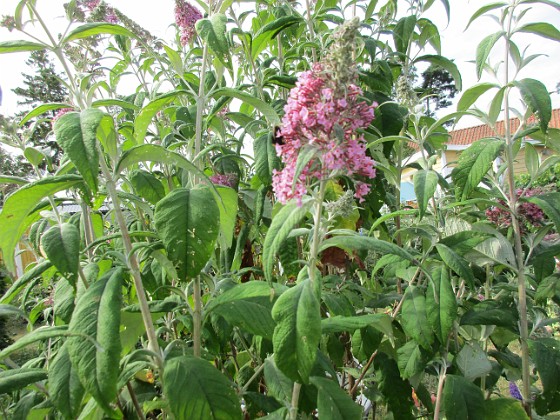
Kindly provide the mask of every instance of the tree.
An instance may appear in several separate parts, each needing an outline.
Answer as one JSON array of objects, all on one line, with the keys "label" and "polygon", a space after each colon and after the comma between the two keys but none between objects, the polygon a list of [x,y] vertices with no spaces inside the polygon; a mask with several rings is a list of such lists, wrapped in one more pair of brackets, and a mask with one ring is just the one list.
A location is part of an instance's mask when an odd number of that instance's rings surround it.
[{"label": "tree", "polygon": [[[448,71],[436,65],[431,64],[422,74],[422,86],[423,93],[426,103],[426,111],[427,115],[431,116],[435,115],[435,111],[444,108],[449,107],[452,103],[451,99],[455,97],[457,91],[454,80]],[[435,103],[435,107],[431,107],[432,103]]]},{"label": "tree", "polygon": [[[12,90],[18,97],[18,105],[26,106],[16,116],[21,117],[40,104],[56,102],[63,102],[66,100],[68,93],[50,58],[45,50],[31,52],[29,59],[26,62],[29,68],[35,71],[31,74],[22,74],[24,79],[23,83],[24,87],[18,87]],[[43,152],[51,159],[53,164],[57,164],[60,158],[61,150],[59,146],[55,141],[52,135],[52,128],[49,121],[41,121],[35,126],[34,130],[29,139],[33,145],[44,149]],[[54,117],[57,111],[48,111],[43,117]],[[27,126],[31,126],[31,122]]]}]

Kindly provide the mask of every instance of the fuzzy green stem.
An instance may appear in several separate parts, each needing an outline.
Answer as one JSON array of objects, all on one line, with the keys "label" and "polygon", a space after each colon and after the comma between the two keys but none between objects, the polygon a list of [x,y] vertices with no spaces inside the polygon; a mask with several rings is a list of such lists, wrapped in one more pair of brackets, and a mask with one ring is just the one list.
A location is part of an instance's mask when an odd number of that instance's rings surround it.
[{"label": "fuzzy green stem", "polygon": [[201,351],[202,347],[201,340],[202,318],[202,302],[201,289],[200,276],[196,276],[196,277],[193,281],[193,299],[194,303],[193,320],[193,352],[195,357],[201,357]]},{"label": "fuzzy green stem", "polygon": [[445,383],[446,372],[445,365],[442,365],[441,370],[439,376],[439,378],[437,390],[436,401],[434,409],[434,420],[439,420],[440,413],[441,409],[441,400],[442,400],[444,381]]},{"label": "fuzzy green stem", "polygon": [[292,420],[297,420],[298,408],[299,398],[301,387],[302,385],[296,382],[295,381],[293,388],[291,404],[289,411],[289,419]]}]

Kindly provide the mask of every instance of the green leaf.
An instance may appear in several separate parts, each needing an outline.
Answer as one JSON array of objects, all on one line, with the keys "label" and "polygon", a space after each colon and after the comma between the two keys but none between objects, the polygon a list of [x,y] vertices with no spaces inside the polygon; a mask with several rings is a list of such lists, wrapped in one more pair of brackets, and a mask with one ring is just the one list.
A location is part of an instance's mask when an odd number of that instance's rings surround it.
[{"label": "green leaf", "polygon": [[80,238],[80,233],[77,227],[69,223],[53,226],[46,232],[42,235],[41,242],[45,253],[49,259],[57,269],[62,276],[66,278],[69,282],[75,286],[77,278],[79,266]]},{"label": "green leaf", "polygon": [[142,170],[133,170],[128,177],[134,189],[135,193],[149,202],[154,205],[165,196],[165,190],[162,183],[153,173]]},{"label": "green leaf", "polygon": [[448,270],[438,265],[432,273],[432,282],[429,283],[426,295],[427,319],[430,326],[441,343],[446,344],[447,338],[453,327],[454,322],[457,316],[457,301],[452,286]]},{"label": "green leaf", "polygon": [[492,398],[484,401],[484,409],[485,413],[484,420],[530,420],[520,401],[509,398]]},{"label": "green leaf", "polygon": [[171,411],[176,419],[239,420],[243,418],[238,398],[230,381],[207,361],[199,358],[191,357],[179,357],[166,361],[163,376],[164,392],[167,397]]},{"label": "green leaf", "polygon": [[457,166],[453,170],[451,175],[455,184],[457,200],[465,201],[484,178],[492,166],[494,161],[499,155],[505,146],[504,141],[497,139],[486,138],[475,142],[460,155]]},{"label": "green leaf", "polygon": [[552,338],[548,339],[534,340],[528,340],[529,347],[531,358],[535,363],[543,388],[544,393],[556,393],[560,388],[560,346],[558,341]]},{"label": "green leaf", "polygon": [[542,22],[532,23],[526,24],[518,28],[516,32],[530,33],[538,35],[542,37],[556,41],[560,41],[560,31],[553,25],[548,23]]},{"label": "green leaf", "polygon": [[137,146],[145,142],[146,133],[150,124],[151,124],[153,117],[180,96],[188,93],[184,91],[173,91],[162,95],[148,103],[139,113],[134,120],[134,134]]},{"label": "green leaf", "polygon": [[0,361],[10,356],[11,354],[39,341],[44,341],[52,338],[69,335],[67,326],[56,326],[52,327],[45,326],[36,329],[20,338],[12,344],[5,348],[0,353]]},{"label": "green leaf", "polygon": [[542,209],[547,216],[555,225],[557,231],[560,231],[560,193],[556,192],[552,193],[548,193],[530,197],[526,198],[523,198],[523,201],[527,201],[536,205]]},{"label": "green leaf", "polygon": [[224,96],[238,99],[260,111],[271,126],[280,125],[280,117],[273,107],[261,100],[251,95],[234,88],[222,88],[215,90],[212,94],[212,98],[217,99]]},{"label": "green leaf", "polygon": [[477,342],[467,342],[455,358],[455,362],[463,374],[463,375],[468,381],[472,381],[477,378],[485,376],[492,371],[492,366],[485,352]]},{"label": "green leaf", "polygon": [[98,127],[105,114],[101,110],[95,109],[87,109],[80,113],[72,112],[63,115],[54,123],[54,130],[56,139],[70,160],[75,166],[93,192],[97,192],[98,185],[99,163],[99,155],[96,136]]},{"label": "green leaf", "polygon": [[81,296],[77,302],[69,327],[69,332],[76,334],[67,340],[68,351],[72,365],[86,391],[90,393],[99,405],[109,414],[114,412],[111,404],[117,396],[117,383],[119,375],[119,366],[121,347],[119,336],[121,307],[123,298],[122,289],[125,272],[123,268],[118,268],[110,271],[90,286]]},{"label": "green leaf", "polygon": [[84,394],[84,389],[80,381],[77,373],[71,362],[68,350],[68,346],[66,342],[59,350],[56,356],[49,365],[48,371],[49,373],[49,397],[58,411],[66,418],[77,418],[80,413],[81,404]]},{"label": "green leaf", "polygon": [[140,109],[138,106],[133,103],[122,100],[116,99],[100,99],[92,102],[92,107],[96,108],[101,107],[118,107],[134,112]]},{"label": "green leaf", "polygon": [[197,276],[208,261],[212,255],[219,231],[220,212],[210,188],[204,187],[194,189],[180,188],[176,189],[169,194],[156,205],[154,216],[155,227],[167,251],[169,259],[174,262],[181,281]]},{"label": "green leaf", "polygon": [[47,374],[46,370],[37,368],[20,368],[18,369],[14,369],[2,371],[0,373],[0,395],[13,392],[25,387],[28,385],[45,380],[47,378]]},{"label": "green leaf", "polygon": [[268,42],[278,35],[282,31],[303,21],[302,18],[296,15],[290,15],[286,16],[283,16],[265,25],[256,32],[252,41],[252,57],[255,58],[265,49]]},{"label": "green leaf", "polygon": [[465,111],[471,107],[475,103],[478,98],[489,90],[495,88],[499,88],[499,85],[494,83],[484,82],[475,85],[466,90],[462,95],[457,105],[457,111]]},{"label": "green leaf", "polygon": [[245,331],[271,339],[276,324],[272,318],[271,312],[275,301],[284,288],[279,285],[270,286],[269,283],[260,281],[252,281],[235,286],[212,300],[206,309],[205,314],[215,313],[223,317],[231,324],[240,328]]},{"label": "green leaf", "polygon": [[225,15],[218,13],[219,14],[214,14],[208,19],[206,18],[198,20],[195,25],[196,30],[200,36],[208,45],[221,62],[229,69],[231,60],[229,52],[229,47],[226,35],[227,27],[226,29],[227,19]]},{"label": "green leaf", "polygon": [[121,174],[124,169],[132,166],[141,162],[156,162],[167,165],[174,165],[196,175],[201,178],[207,180],[209,185],[211,182],[206,175],[202,172],[193,164],[183,156],[175,152],[169,150],[161,146],[153,144],[145,144],[143,145],[135,146],[123,153],[120,160],[116,166],[115,173]]},{"label": "green leaf", "polygon": [[338,247],[347,250],[369,250],[378,252],[384,254],[391,254],[396,255],[408,261],[413,262],[415,261],[414,257],[404,249],[392,243],[366,236],[360,236],[356,234],[352,236],[348,235],[335,236],[322,242],[320,249],[320,252],[331,247]]},{"label": "green leaf", "polygon": [[115,24],[98,22],[94,23],[87,23],[80,26],[69,33],[61,42],[61,44],[98,35],[120,35],[129,38],[135,39],[137,37],[134,33],[123,27]]},{"label": "green leaf", "polygon": [[7,184],[24,185],[29,183],[29,181],[23,178],[14,176],[0,174],[0,184]]},{"label": "green leaf", "polygon": [[396,362],[383,352],[379,352],[374,359],[375,379],[379,390],[387,402],[388,408],[392,413],[394,419],[405,420],[413,420],[417,417],[412,414],[414,404],[412,398],[412,388],[409,381],[402,379]]},{"label": "green leaf", "polygon": [[286,240],[293,229],[298,226],[309,210],[313,202],[309,200],[304,202],[300,208],[295,202],[287,203],[274,217],[263,244],[263,270],[267,281],[272,282],[272,273],[274,264],[274,260],[280,249],[283,242]]},{"label": "green leaf", "polygon": [[24,233],[35,220],[34,216],[28,217],[38,203],[44,198],[62,190],[69,189],[83,182],[82,177],[75,175],[61,175],[63,176],[50,177],[25,185],[8,197],[5,202],[0,217],[0,248],[3,252],[4,262],[9,271],[15,272],[15,265],[13,257],[15,248],[18,242]]},{"label": "green leaf", "polygon": [[270,185],[272,182],[273,169],[279,169],[279,159],[276,153],[274,146],[271,141],[269,134],[265,134],[257,138],[254,143],[255,168],[255,172],[263,184]]},{"label": "green leaf", "polygon": [[517,333],[517,329],[518,315],[517,310],[514,306],[508,305],[491,300],[486,300],[479,302],[461,316],[460,325],[494,325],[506,328]]},{"label": "green leaf", "polygon": [[30,269],[26,272],[13,283],[0,299],[0,304],[7,304],[11,302],[17,295],[27,284],[30,281],[41,275],[45,271],[53,265],[50,261],[43,261]]},{"label": "green leaf", "polygon": [[548,5],[555,8],[559,11],[560,11],[560,4],[557,3],[556,0],[521,0],[519,4],[543,4]]},{"label": "green leaf", "polygon": [[321,320],[321,329],[323,334],[342,332],[352,332],[357,329],[361,329],[369,326],[373,327],[387,336],[393,337],[392,320],[390,316],[386,314],[368,314],[366,315],[346,317],[339,315],[329,317]]},{"label": "green leaf", "polygon": [[457,90],[462,90],[462,80],[461,75],[457,66],[453,61],[439,55],[424,55],[415,59],[412,63],[424,62],[428,62],[444,69],[454,78],[455,84]]},{"label": "green leaf", "polygon": [[535,147],[530,143],[526,142],[524,145],[525,151],[525,165],[530,176],[532,181],[535,179],[539,170],[540,160],[538,153]]},{"label": "green leaf", "polygon": [[238,212],[238,192],[231,188],[222,186],[216,186],[219,196],[217,202],[220,213],[220,225],[219,242],[222,250],[226,250],[231,247],[234,235]]},{"label": "green leaf", "polygon": [[512,83],[520,90],[523,100],[539,120],[541,131],[546,133],[550,121],[552,116],[552,107],[550,95],[545,85],[541,82],[534,79],[526,78],[521,80],[515,81]]},{"label": "green leaf", "polygon": [[460,376],[447,374],[443,391],[443,404],[446,418],[457,420],[476,420],[484,418],[484,397],[481,389],[464,378]]},{"label": "green leaf", "polygon": [[504,6],[508,6],[506,2],[495,2],[486,5],[477,10],[471,17],[465,29],[466,31],[471,24],[475,20],[488,12]]},{"label": "green leaf", "polygon": [[403,379],[409,379],[424,371],[425,368],[429,359],[426,355],[426,352],[414,341],[410,341],[397,349],[397,359],[400,372]]},{"label": "green leaf", "polygon": [[474,276],[472,271],[467,260],[459,255],[450,248],[445,245],[439,243],[435,245],[438,252],[444,263],[456,273],[469,284],[474,284]]},{"label": "green leaf", "polygon": [[396,48],[397,51],[402,54],[406,54],[408,49],[409,41],[413,35],[416,25],[416,16],[414,15],[401,18],[397,23],[393,31],[393,37]]},{"label": "green leaf", "polygon": [[318,390],[317,406],[318,414],[322,420],[352,420],[361,418],[362,414],[362,407],[354,402],[347,392],[340,388],[338,381],[334,381],[323,377],[311,377],[310,381]]},{"label": "green leaf", "polygon": [[278,369],[274,362],[273,358],[269,357],[264,361],[264,376],[267,386],[267,391],[269,395],[277,399],[278,401],[287,403],[291,401],[293,386],[293,382]]},{"label": "green leaf", "polygon": [[22,40],[14,40],[12,41],[6,41],[0,42],[0,54],[19,52],[28,52],[49,49],[49,47],[45,44],[28,41]]},{"label": "green leaf", "polygon": [[401,323],[403,329],[408,336],[412,338],[421,346],[426,349],[430,348],[433,341],[433,333],[428,322],[426,304],[426,299],[422,290],[416,286],[409,286],[406,290],[403,299]]},{"label": "green leaf", "polygon": [[282,294],[275,304],[272,311],[272,317],[277,324],[273,336],[274,359],[277,367],[287,376],[294,381],[308,383],[310,374],[315,363],[319,344],[321,339],[321,320],[320,305],[310,280],[305,280]]},{"label": "green leaf", "polygon": [[35,117],[43,114],[49,111],[61,109],[66,108],[72,108],[72,105],[64,103],[47,103],[38,106],[26,114],[23,118],[19,123],[20,126],[24,126],[28,121]]},{"label": "green leaf", "polygon": [[499,39],[503,36],[505,32],[501,31],[490,35],[486,37],[481,41],[477,47],[476,58],[476,72],[478,80],[480,80],[484,66],[494,46]]},{"label": "green leaf", "polygon": [[419,217],[422,218],[426,211],[429,200],[434,197],[439,178],[437,173],[431,170],[420,170],[415,173],[413,178],[415,195],[416,195],[419,209]]}]

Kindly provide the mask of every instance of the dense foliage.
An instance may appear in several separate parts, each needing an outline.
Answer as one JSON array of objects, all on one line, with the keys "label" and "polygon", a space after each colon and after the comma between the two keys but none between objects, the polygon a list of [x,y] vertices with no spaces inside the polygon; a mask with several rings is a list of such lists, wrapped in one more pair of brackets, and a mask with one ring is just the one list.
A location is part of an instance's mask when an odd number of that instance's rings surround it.
[{"label": "dense foliage", "polygon": [[[560,411],[560,344],[557,330],[560,274],[554,257],[560,253],[555,233],[560,226],[560,193],[530,186],[560,160],[560,131],[548,128],[552,105],[546,87],[536,79],[514,77],[537,57],[520,51],[515,42],[520,32],[560,41],[560,32],[549,23],[523,21],[527,7],[540,7],[558,14],[560,7],[555,0],[513,0],[485,5],[473,15],[469,24],[486,14],[495,14],[498,30],[482,40],[475,57],[479,80],[486,68],[500,77],[497,83],[482,82],[463,91],[456,111],[437,120],[425,114],[425,98],[413,86],[413,72],[423,63],[444,69],[461,91],[461,76],[455,64],[442,54],[439,30],[429,17],[435,6],[450,12],[450,1],[344,0],[235,2],[228,0],[191,3],[176,0],[176,39],[171,43],[157,39],[103,0],[71,0],[65,7],[69,25],[58,38],[40,15],[40,1],[21,0],[13,16],[3,17],[2,27],[21,33],[22,40],[0,42],[0,53],[45,51],[60,62],[69,96],[62,101],[41,103],[18,122],[31,131],[48,117],[62,157],[51,173],[45,164],[48,157],[29,136],[16,135],[18,146],[34,170],[30,178],[0,175],[0,182],[21,186],[7,197],[0,213],[0,247],[11,278],[0,301],[0,314],[25,319],[29,331],[0,352],[0,410],[5,418],[170,418],[183,419],[300,418],[345,419],[375,418],[524,419]],[[448,179],[435,170],[448,137],[445,123],[471,113],[493,127],[504,110],[505,133],[479,140],[461,154]],[[401,177],[412,167],[417,207],[402,207],[400,196]],[[521,92],[524,108],[519,129],[509,127],[511,91]],[[515,184],[513,163],[522,149],[529,179],[519,190]],[[14,255],[25,246],[36,259],[17,275]],[[545,158],[525,139],[529,134],[542,140],[553,153]],[[508,56],[498,68],[488,65],[499,42]],[[488,113],[474,107],[481,95],[495,92]],[[405,155],[411,144],[420,158],[405,165]]]}]

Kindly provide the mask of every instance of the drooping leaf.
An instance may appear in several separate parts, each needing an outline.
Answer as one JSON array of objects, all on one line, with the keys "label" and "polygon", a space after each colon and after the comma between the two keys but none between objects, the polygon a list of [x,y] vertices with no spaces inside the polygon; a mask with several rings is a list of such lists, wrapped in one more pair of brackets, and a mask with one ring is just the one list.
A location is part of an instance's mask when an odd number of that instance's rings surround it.
[{"label": "drooping leaf", "polygon": [[11,195],[5,200],[3,208],[0,214],[0,248],[3,253],[4,261],[8,270],[15,272],[15,265],[13,257],[16,245],[29,226],[35,221],[35,217],[27,217],[41,200],[46,197],[62,190],[69,189],[83,182],[82,177],[75,175],[60,175],[62,176],[50,177],[34,182],[25,185]]},{"label": "drooping leaf", "polygon": [[71,284],[75,285],[77,278],[79,266],[80,238],[80,233],[77,227],[70,223],[64,223],[62,224],[53,226],[42,235],[41,242],[45,253],[49,259],[57,269],[61,275],[67,279]]},{"label": "drooping leaf", "polygon": [[265,25],[256,32],[252,41],[252,57],[254,58],[266,48],[267,43],[275,37],[282,31],[292,26],[296,25],[302,21],[301,17],[294,15],[290,15],[286,16],[283,16]]},{"label": "drooping leaf", "polygon": [[446,265],[450,268],[469,284],[474,284],[474,276],[472,270],[469,265],[466,259],[462,257],[450,248],[445,245],[439,243],[435,245],[440,256]]},{"label": "drooping leaf", "polygon": [[424,55],[417,58],[413,61],[414,63],[423,62],[428,62],[444,69],[451,75],[455,82],[455,86],[457,90],[462,91],[462,80],[461,75],[457,66],[453,61],[439,55]]},{"label": "drooping leaf", "polygon": [[93,23],[87,23],[80,26],[71,31],[62,41],[63,44],[72,41],[98,35],[120,35],[125,37],[134,39],[136,36],[133,32],[119,25],[102,22],[95,22]]},{"label": "drooping leaf", "polygon": [[273,337],[274,358],[276,365],[286,376],[295,381],[308,383],[310,374],[316,359],[318,347],[321,337],[321,322],[320,305],[310,280],[305,280],[282,294],[273,307],[272,316],[276,324]]},{"label": "drooping leaf", "polygon": [[462,201],[466,200],[483,179],[492,166],[494,161],[503,149],[505,144],[502,140],[487,138],[475,142],[471,146],[461,153],[457,166],[452,170],[452,178],[455,184],[456,192],[456,198]]},{"label": "drooping leaf", "polygon": [[318,413],[321,419],[330,420],[353,420],[362,417],[362,407],[354,402],[347,392],[340,388],[339,383],[324,377],[310,377],[310,382],[317,387],[318,391],[317,407]]},{"label": "drooping leaf", "polygon": [[197,276],[208,261],[212,255],[219,231],[220,212],[218,206],[210,189],[204,187],[195,189],[179,188],[174,190],[158,203],[155,209],[154,218],[155,227],[164,244],[170,260],[174,262],[180,281]]},{"label": "drooping leaf", "polygon": [[238,420],[243,419],[239,400],[229,380],[206,360],[193,357],[177,357],[166,361],[163,374],[164,392],[169,402],[169,406],[176,419]]},{"label": "drooping leaf", "polygon": [[431,170],[420,170],[415,173],[413,178],[415,194],[417,198],[418,206],[420,212],[419,216],[421,220],[426,211],[429,200],[433,197],[437,187],[439,177],[438,177],[437,173]]},{"label": "drooping leaf", "polygon": [[0,373],[0,395],[13,392],[33,383],[42,381],[47,378],[47,374],[46,370],[37,368],[21,368],[17,369],[13,369],[2,371]]},{"label": "drooping leaf", "polygon": [[471,87],[464,91],[457,105],[457,111],[465,111],[471,107],[476,101],[479,97],[491,89],[496,88],[500,86],[494,83],[484,82],[475,85]]},{"label": "drooping leaf", "polygon": [[80,412],[81,404],[85,391],[71,362],[68,350],[68,346],[66,342],[59,350],[56,356],[49,365],[48,371],[49,375],[49,396],[57,410],[67,418],[77,418]]},{"label": "drooping leaf", "polygon": [[507,3],[503,2],[494,2],[483,6],[476,11],[471,17],[465,29],[466,31],[471,24],[475,20],[488,12],[507,5]]},{"label": "drooping leaf", "polygon": [[490,35],[486,37],[481,41],[477,47],[476,58],[476,72],[478,80],[480,80],[484,66],[494,46],[499,39],[504,36],[504,32],[500,31]]},{"label": "drooping leaf", "polygon": [[40,327],[29,333],[21,337],[12,344],[5,348],[0,353],[0,361],[8,357],[13,353],[39,341],[45,341],[52,338],[69,335],[67,326],[47,326],[43,327]]},{"label": "drooping leaf", "polygon": [[142,170],[133,170],[129,175],[129,179],[133,187],[136,194],[142,197],[152,204],[157,204],[165,195],[165,191],[162,183],[153,173]]},{"label": "drooping leaf", "polygon": [[518,28],[516,32],[531,33],[555,41],[560,41],[560,32],[554,25],[544,22],[538,22],[536,23],[532,23],[526,24]]},{"label": "drooping leaf", "polygon": [[17,295],[27,284],[29,282],[39,276],[45,271],[53,265],[50,261],[43,261],[30,269],[26,272],[13,283],[0,299],[0,304],[9,304]]},{"label": "drooping leaf", "polygon": [[274,108],[265,102],[245,92],[232,88],[221,88],[213,91],[212,96],[215,100],[223,96],[238,99],[247,104],[253,107],[263,114],[271,126],[280,125],[280,118]]},{"label": "drooping leaf", "polygon": [[187,93],[186,91],[181,91],[175,90],[162,95],[153,100],[143,107],[139,114],[136,117],[134,121],[134,136],[137,145],[142,145],[144,143],[147,130],[152,121],[153,117],[160,111],[177,99],[178,97]]},{"label": "drooping leaf", "polygon": [[301,221],[304,218],[313,202],[309,200],[304,202],[300,208],[295,202],[289,203],[280,210],[274,217],[265,239],[263,246],[263,268],[266,280],[272,283],[272,274],[275,257],[279,251],[282,244],[288,237],[290,233]]},{"label": "drooping leaf", "polygon": [[406,54],[408,49],[410,39],[414,33],[415,28],[417,20],[415,15],[405,17],[401,18],[397,23],[393,31],[393,37],[396,48],[397,51],[402,54]]},{"label": "drooping leaf", "polygon": [[97,129],[101,121],[105,114],[101,110],[92,108],[84,110],[80,113],[74,112],[70,112],[57,119],[54,125],[54,130],[57,141],[71,161],[75,166],[93,192],[97,191],[98,185],[99,163],[99,154],[97,144]]},{"label": "drooping leaf", "polygon": [[49,49],[47,45],[45,44],[23,40],[14,40],[10,41],[6,41],[0,42],[0,54],[3,54],[17,52],[29,52],[42,50]]},{"label": "drooping leaf", "polygon": [[443,404],[446,417],[450,419],[465,420],[472,420],[484,418],[484,397],[481,389],[461,376],[447,374],[443,392]]},{"label": "drooping leaf", "polygon": [[416,286],[409,286],[406,290],[403,299],[401,324],[406,334],[415,340],[421,346],[426,349],[430,348],[433,341],[433,333],[427,318],[426,299],[422,290]]},{"label": "drooping leaf", "polygon": [[75,310],[69,325],[69,332],[75,334],[67,340],[68,351],[72,365],[86,391],[91,394],[99,405],[109,414],[113,413],[112,402],[117,397],[117,384],[119,373],[119,366],[121,347],[119,336],[120,322],[120,314],[123,297],[121,288],[123,283],[124,273],[124,268],[118,268],[107,273],[88,288],[77,301]]},{"label": "drooping leaf", "polygon": [[20,126],[24,126],[28,121],[35,117],[43,114],[49,111],[66,108],[71,108],[72,106],[68,104],[64,103],[45,103],[47,104],[42,104],[35,108],[31,111],[26,114],[19,123]]},{"label": "drooping leaf", "polygon": [[217,13],[208,18],[201,19],[196,22],[195,27],[200,36],[208,45],[221,62],[227,67],[231,66],[228,41],[227,40],[226,31],[227,17],[221,13]]},{"label": "drooping leaf", "polygon": [[541,82],[537,80],[529,78],[513,81],[514,85],[519,88],[523,99],[527,105],[539,120],[541,131],[546,133],[550,121],[552,116],[552,105],[550,95],[545,85]]},{"label": "drooping leaf", "polygon": [[427,319],[430,326],[441,343],[446,343],[447,338],[453,327],[453,324],[457,316],[457,303],[455,295],[452,288],[451,281],[448,270],[444,267],[438,266],[432,273],[432,282],[429,283],[426,295]]},{"label": "drooping leaf", "polygon": [[275,324],[271,314],[272,308],[278,296],[282,293],[283,287],[275,284],[272,288],[267,282],[257,281],[252,281],[235,286],[228,290],[211,301],[206,309],[206,314],[215,313],[223,317],[231,324],[237,326],[241,329],[270,339],[273,334]]}]

